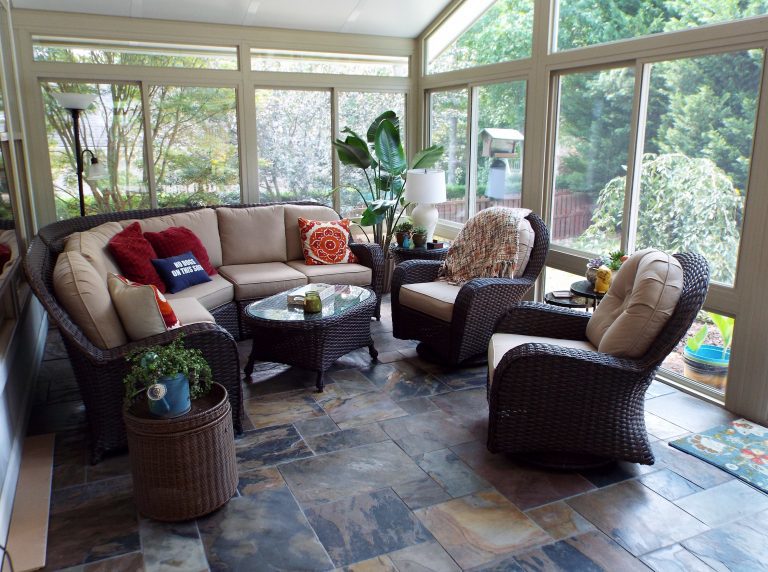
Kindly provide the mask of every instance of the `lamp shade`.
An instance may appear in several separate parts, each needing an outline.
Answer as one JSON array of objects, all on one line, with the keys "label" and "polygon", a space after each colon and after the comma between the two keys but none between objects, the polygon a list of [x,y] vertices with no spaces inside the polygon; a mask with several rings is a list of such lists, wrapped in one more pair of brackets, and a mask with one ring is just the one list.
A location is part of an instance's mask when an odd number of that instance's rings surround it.
[{"label": "lamp shade", "polygon": [[431,204],[446,202],[446,188],[445,171],[434,169],[419,169],[407,171],[405,190],[405,199],[410,202],[426,203]]},{"label": "lamp shade", "polygon": [[97,94],[75,93],[52,93],[52,95],[59,105],[64,108],[70,110],[85,110],[93,103],[98,96]]}]

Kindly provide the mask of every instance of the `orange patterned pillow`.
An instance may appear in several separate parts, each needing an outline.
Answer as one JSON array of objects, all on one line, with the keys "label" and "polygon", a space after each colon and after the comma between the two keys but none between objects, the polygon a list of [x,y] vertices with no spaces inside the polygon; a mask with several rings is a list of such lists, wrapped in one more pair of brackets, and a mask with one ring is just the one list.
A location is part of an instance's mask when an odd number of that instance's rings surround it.
[{"label": "orange patterned pillow", "polygon": [[140,340],[181,326],[171,305],[160,291],[153,285],[140,285],[121,276],[110,273],[108,277],[108,286],[113,303],[129,338],[133,341]]},{"label": "orange patterned pillow", "polygon": [[298,220],[300,236],[306,265],[315,265],[349,263],[357,262],[356,258],[349,248],[350,226],[349,218],[336,221],[316,221],[300,218]]}]

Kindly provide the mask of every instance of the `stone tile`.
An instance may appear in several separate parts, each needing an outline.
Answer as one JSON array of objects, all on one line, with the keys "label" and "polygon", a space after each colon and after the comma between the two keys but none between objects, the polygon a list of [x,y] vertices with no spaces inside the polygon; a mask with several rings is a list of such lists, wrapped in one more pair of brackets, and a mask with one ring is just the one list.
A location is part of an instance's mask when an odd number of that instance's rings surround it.
[{"label": "stone tile", "polygon": [[313,400],[311,392],[304,390],[298,390],[289,392],[253,398],[244,402],[244,407],[253,424],[257,429],[274,426],[283,425],[310,418],[319,417],[324,415],[322,408]]},{"label": "stone tile", "polygon": [[306,511],[307,518],[336,566],[343,566],[368,559],[396,550],[431,540],[431,536],[391,489],[362,494],[311,508]]},{"label": "stone tile", "polygon": [[645,420],[647,432],[651,435],[659,439],[664,440],[684,434],[689,433],[686,429],[672,423],[652,413],[645,411]]},{"label": "stone tile", "polygon": [[[246,378],[242,384],[245,399],[294,391],[305,390],[310,393],[315,389],[316,373],[303,369],[282,364],[267,362],[257,362],[252,375],[250,379]],[[241,368],[247,363],[247,352],[246,357],[241,359]],[[249,340],[248,352],[250,352],[250,342]]]},{"label": "stone tile", "polygon": [[130,459],[129,454],[125,453],[120,455],[107,457],[97,464],[87,466],[87,481],[92,482],[105,479],[109,479],[120,476],[130,475],[131,471]]},{"label": "stone tile", "polygon": [[659,467],[655,465],[644,465],[622,461],[617,461],[601,467],[582,471],[579,473],[597,487],[603,487],[613,484],[645,474],[659,470]]},{"label": "stone tile", "polygon": [[435,373],[440,380],[453,390],[457,390],[480,387],[485,388],[487,384],[487,379],[488,369],[485,365],[480,367],[459,368]]},{"label": "stone tile", "polygon": [[703,489],[674,472],[668,469],[664,469],[644,476],[639,479],[641,483],[658,494],[669,500],[673,501],[697,492]]},{"label": "stone tile", "polygon": [[389,557],[399,572],[459,572],[460,569],[447,552],[442,547],[439,543],[433,541],[420,544],[403,549],[389,554]]},{"label": "stone tile", "polygon": [[672,503],[635,481],[627,481],[570,499],[568,504],[614,540],[635,555],[641,555],[708,530],[706,526]]},{"label": "stone tile", "polygon": [[527,511],[526,515],[556,540],[560,540],[569,537],[575,536],[596,529],[593,525],[563,501],[557,502]]},{"label": "stone tile", "polygon": [[83,464],[62,464],[53,466],[53,477],[52,490],[56,490],[72,486],[83,484],[86,482],[86,466]]},{"label": "stone tile", "polygon": [[492,487],[489,483],[476,474],[454,453],[449,448],[426,453],[416,458],[417,464],[453,497],[458,497]]},{"label": "stone tile", "polygon": [[240,475],[237,488],[240,495],[247,496],[266,490],[280,488],[285,486],[284,480],[278,469],[274,467],[253,470]]},{"label": "stone tile", "polygon": [[299,421],[295,422],[294,426],[304,438],[331,432],[338,431],[338,428],[328,415],[323,415],[325,416]]},{"label": "stone tile", "polygon": [[713,527],[768,509],[768,496],[748,485],[738,480],[734,480],[706,490],[698,492],[677,500],[676,504],[687,512],[711,527]]},{"label": "stone tile", "polygon": [[458,420],[450,419],[442,412],[436,411],[416,415],[412,415],[389,421],[385,421],[381,425],[384,430],[405,452],[412,456],[475,440],[475,435]]},{"label": "stone tile", "polygon": [[139,528],[145,567],[146,572],[204,572],[208,570],[208,565],[203,545],[195,522],[171,523],[163,523],[147,519],[141,519]]},{"label": "stone tile", "polygon": [[378,490],[423,478],[425,473],[407,455],[392,442],[383,442],[338,451],[315,457],[292,462],[281,466],[280,470],[285,480],[300,502],[305,503],[329,502],[351,495]]},{"label": "stone tile", "polygon": [[[398,350],[392,350],[394,351],[380,352],[378,356],[378,361],[384,364],[386,364],[401,360],[405,357],[402,351]],[[407,352],[412,350],[408,349]]]},{"label": "stone tile", "polygon": [[411,415],[439,410],[438,408],[433,402],[433,401],[426,397],[417,398],[400,401],[398,401],[397,405]]},{"label": "stone tile", "polygon": [[285,425],[274,427],[269,427],[247,432],[235,440],[235,448],[238,468],[241,473],[255,469],[282,463],[311,456],[312,452],[292,425]]},{"label": "stone tile", "polygon": [[404,361],[400,361],[389,364],[382,364],[364,371],[365,376],[369,378],[378,388],[388,394],[393,400],[397,401],[430,396],[450,391],[450,388],[443,384],[438,378],[415,367]]},{"label": "stone tile", "polygon": [[368,425],[324,434],[306,438],[306,441],[310,448],[317,454],[327,453],[341,449],[350,448],[389,440],[389,436],[376,423]]},{"label": "stone tile", "polygon": [[82,401],[82,396],[79,388],[73,379],[71,384],[63,383],[51,384],[48,394],[47,403],[51,404],[60,403],[75,402]]},{"label": "stone tile", "polygon": [[[136,572],[145,570],[143,556],[141,552],[134,552],[128,554],[101,560],[88,564],[66,568],[60,572]],[[47,567],[42,570],[50,570]]]},{"label": "stone tile", "polygon": [[374,344],[378,351],[390,351],[414,347],[416,346],[418,342],[411,340],[403,340],[395,338],[388,332],[382,332],[380,333],[376,333],[372,335]]},{"label": "stone tile", "polygon": [[549,536],[523,513],[499,493],[495,491],[485,491],[415,511],[414,513],[424,524],[459,565],[464,568],[485,564],[513,551],[519,551],[552,540]]},{"label": "stone tile", "polygon": [[451,417],[465,420],[465,424],[470,428],[479,440],[486,441],[489,413],[485,388],[458,391],[430,398],[436,405]]},{"label": "stone tile", "polygon": [[84,404],[81,402],[65,402],[60,403],[36,405],[32,410],[30,416],[28,435],[37,435],[69,430],[85,430],[87,423]]},{"label": "stone tile", "polygon": [[501,561],[489,566],[478,568],[474,570],[506,572],[513,571],[557,571],[568,572],[581,571],[608,572],[619,571],[624,572],[647,571],[646,567],[614,542],[598,531],[594,531],[528,551]]},{"label": "stone tile", "polygon": [[438,484],[433,479],[428,476],[424,476],[423,478],[413,481],[396,485],[392,487],[395,492],[406,504],[412,510],[435,504],[449,500],[452,497]]},{"label": "stone tile", "polygon": [[652,443],[652,449],[659,465],[663,467],[667,467],[701,488],[709,488],[733,479],[733,477],[724,471],[692,456],[671,447],[666,442]]},{"label": "stone tile", "polygon": [[484,442],[474,442],[452,447],[450,448],[481,477],[485,479],[518,507],[525,510],[553,502],[594,489],[594,485],[582,476],[576,473],[549,471],[518,464],[506,456],[491,454],[487,449]]},{"label": "stone tile", "polygon": [[263,491],[250,496],[234,498],[219,510],[197,521],[211,570],[331,570],[333,566],[326,552],[287,488]]},{"label": "stone tile", "polygon": [[139,551],[141,547],[135,506],[131,497],[110,497],[102,501],[89,503],[83,506],[51,515],[48,530],[46,567],[52,570],[94,562]]},{"label": "stone tile", "polygon": [[54,491],[51,500],[50,514],[58,514],[102,503],[107,503],[116,499],[131,499],[133,494],[133,487],[131,475],[125,475],[120,477],[69,487]]},{"label": "stone tile", "polygon": [[44,361],[56,359],[66,359],[68,356],[60,331],[55,328],[50,328],[47,334],[43,359]]},{"label": "stone tile", "polygon": [[[50,381],[49,388],[54,389],[61,386],[65,380],[70,380],[74,381],[75,378],[73,369],[69,359],[65,356],[64,358],[43,360],[40,365],[40,370],[38,374],[38,379]],[[68,387],[75,386],[76,388],[76,384],[67,384]]]},{"label": "stone tile", "polygon": [[343,572],[399,572],[388,555],[382,555],[350,565],[338,570],[343,570]]},{"label": "stone tile", "polygon": [[643,555],[641,560],[654,571],[661,572],[712,572],[713,569],[684,548],[677,544]]},{"label": "stone tile", "polygon": [[377,388],[368,378],[363,375],[359,369],[346,369],[331,372],[328,376],[333,381],[336,391],[340,396],[347,397],[351,397],[377,390]]},{"label": "stone tile", "polygon": [[768,571],[768,543],[765,539],[768,532],[768,511],[755,515],[711,530],[694,538],[682,542],[683,546],[701,560],[717,570],[726,570],[750,572]]},{"label": "stone tile", "polygon": [[646,410],[651,413],[660,417],[669,422],[684,428],[685,432],[699,432],[707,430],[719,425],[725,425],[735,418],[734,416],[721,407],[681,392],[676,392],[651,399],[646,401]]},{"label": "stone tile", "polygon": [[379,392],[372,392],[348,398],[336,397],[329,400],[323,400],[322,406],[331,418],[341,429],[345,429],[374,422],[405,416],[406,412],[402,409],[390,398]]},{"label": "stone tile", "polygon": [[648,399],[664,395],[675,393],[679,393],[679,391],[673,387],[662,382],[655,380],[651,382],[651,383],[646,393],[646,399]]}]

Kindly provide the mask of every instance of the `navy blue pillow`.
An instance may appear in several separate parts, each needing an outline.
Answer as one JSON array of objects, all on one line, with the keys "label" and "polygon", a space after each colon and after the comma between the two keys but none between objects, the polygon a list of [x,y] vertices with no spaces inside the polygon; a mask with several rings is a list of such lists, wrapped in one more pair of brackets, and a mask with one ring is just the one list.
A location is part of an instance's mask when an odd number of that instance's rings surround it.
[{"label": "navy blue pillow", "polygon": [[152,259],[151,261],[159,275],[165,284],[169,293],[176,293],[194,285],[211,281],[211,279],[203,267],[190,251],[179,255],[163,259]]}]

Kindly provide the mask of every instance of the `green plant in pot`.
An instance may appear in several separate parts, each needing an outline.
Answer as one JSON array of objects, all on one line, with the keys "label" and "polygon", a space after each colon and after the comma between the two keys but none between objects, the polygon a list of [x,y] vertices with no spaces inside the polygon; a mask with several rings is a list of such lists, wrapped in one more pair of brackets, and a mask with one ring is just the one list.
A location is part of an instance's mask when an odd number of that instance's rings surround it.
[{"label": "green plant in pot", "polygon": [[173,418],[187,413],[191,406],[191,401],[208,393],[212,385],[212,370],[199,349],[184,348],[182,335],[169,344],[162,346],[153,346],[135,350],[128,355],[127,360],[131,365],[131,369],[124,379],[126,407],[131,405],[139,394],[146,390],[149,409],[153,415],[165,418]]},{"label": "green plant in pot", "polygon": [[403,221],[398,224],[395,228],[395,236],[398,246],[402,248],[406,248],[410,245],[408,243],[410,239],[413,228],[413,224],[409,221]]},{"label": "green plant in pot", "polygon": [[705,312],[717,328],[723,342],[722,346],[704,343],[709,332],[708,326],[706,323],[693,335],[687,339],[683,354],[684,362],[684,376],[723,391],[727,383],[727,376],[734,325],[733,318],[709,312]]},{"label": "green plant in pot", "polygon": [[426,244],[427,236],[427,231],[426,227],[422,226],[417,226],[413,228],[412,238],[415,248],[424,248]]},{"label": "green plant in pot", "polygon": [[373,241],[378,244],[387,252],[393,236],[395,227],[408,204],[404,198],[407,169],[424,169],[434,166],[440,159],[443,153],[443,147],[434,145],[422,150],[415,154],[409,166],[406,159],[400,136],[400,121],[395,112],[390,110],[379,115],[370,125],[364,139],[347,126],[341,132],[348,134],[344,140],[338,139],[332,143],[342,164],[362,169],[368,186],[366,191],[353,187],[362,199],[366,207],[361,218],[360,225],[373,227]]}]

